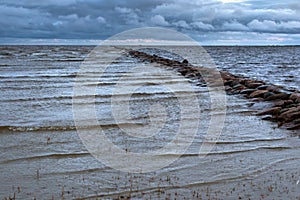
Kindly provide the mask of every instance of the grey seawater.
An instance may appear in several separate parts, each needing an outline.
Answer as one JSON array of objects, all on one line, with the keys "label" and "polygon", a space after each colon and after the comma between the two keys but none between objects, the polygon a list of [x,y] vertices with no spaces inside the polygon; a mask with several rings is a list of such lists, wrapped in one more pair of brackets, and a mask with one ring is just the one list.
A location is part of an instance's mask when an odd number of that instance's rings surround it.
[{"label": "grey seawater", "polygon": [[[85,46],[1,46],[0,51],[0,84],[1,88],[0,131],[0,198],[15,196],[18,199],[56,199],[60,198],[71,199],[87,199],[106,198],[111,199],[124,197],[152,199],[201,199],[245,199],[300,199],[299,167],[300,163],[300,140],[296,132],[279,129],[272,123],[261,120],[252,114],[251,102],[234,96],[228,96],[227,116],[223,131],[212,152],[205,157],[198,155],[210,121],[210,115],[214,114],[210,108],[210,100],[207,88],[197,86],[192,82],[193,91],[183,90],[176,93],[188,100],[190,92],[196,92],[201,106],[201,115],[200,128],[190,148],[172,164],[155,172],[130,174],[116,170],[104,165],[89,154],[79,137],[74,126],[72,108],[73,86],[81,63],[93,48]],[[181,84],[184,78],[179,75],[170,77],[152,72],[135,73],[129,69],[138,61],[121,55],[100,78],[92,71],[83,83],[95,88],[94,82],[98,82],[95,96],[97,117],[108,138],[121,148],[136,152],[148,152],[162,147],[174,137],[174,132],[178,128],[180,111],[173,93],[154,84],[173,85]],[[206,47],[219,68],[223,68],[231,72],[299,89],[299,62],[297,58],[300,47]],[[138,124],[148,124],[147,109],[154,102],[160,102],[170,114],[167,128],[159,134],[143,140],[125,135],[114,121],[110,108],[112,89],[121,77],[127,77],[127,85],[134,85],[138,83],[145,83],[144,87],[139,88],[131,97],[132,113]],[[120,95],[114,98],[121,103],[125,97]],[[193,47],[169,47],[185,50]],[[188,123],[195,123],[198,119],[191,119]],[[160,155],[167,158],[175,155]],[[158,49],[155,53],[162,53]]]},{"label": "grey seawater", "polygon": [[207,47],[206,49],[211,56],[214,60],[220,69],[224,69],[234,74],[241,75],[254,79],[262,80],[267,82],[283,86],[287,88],[295,89],[300,90],[300,69],[299,71],[300,63],[299,58],[300,50],[300,46],[274,46],[240,47],[236,47]]}]

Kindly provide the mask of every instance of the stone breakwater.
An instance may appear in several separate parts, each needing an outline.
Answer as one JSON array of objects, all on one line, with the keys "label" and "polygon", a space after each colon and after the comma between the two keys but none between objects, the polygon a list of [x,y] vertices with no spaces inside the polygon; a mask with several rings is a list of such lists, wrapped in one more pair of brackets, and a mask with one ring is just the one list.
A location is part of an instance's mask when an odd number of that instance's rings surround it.
[{"label": "stone breakwater", "polygon": [[229,95],[238,95],[248,99],[254,102],[270,102],[265,110],[258,111],[256,115],[261,116],[265,116],[261,119],[272,121],[277,123],[278,127],[282,127],[291,130],[300,130],[300,92],[295,90],[288,90],[283,87],[265,83],[265,82],[257,80],[253,80],[237,76],[225,71],[218,71],[201,67],[196,67],[192,65],[185,59],[181,61],[172,60],[155,55],[151,55],[146,53],[134,50],[129,51],[129,55],[142,61],[143,62],[156,63],[167,67],[177,71],[183,76],[190,79],[197,80],[197,85],[202,86],[217,86],[220,84],[215,81],[217,76],[222,78],[226,93]]}]

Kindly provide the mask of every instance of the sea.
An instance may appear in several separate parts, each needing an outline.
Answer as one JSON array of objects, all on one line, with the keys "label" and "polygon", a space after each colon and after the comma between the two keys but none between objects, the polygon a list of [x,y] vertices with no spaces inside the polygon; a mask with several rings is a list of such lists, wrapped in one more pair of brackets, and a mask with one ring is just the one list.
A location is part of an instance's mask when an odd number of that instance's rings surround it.
[{"label": "sea", "polygon": [[[109,64],[102,60],[82,74],[85,65],[95,46],[56,46],[52,45],[0,46],[0,139],[0,198],[33,199],[206,199],[300,199],[300,144],[299,131],[289,131],[278,127],[276,123],[265,121],[255,115],[256,111],[264,108],[267,104],[257,104],[239,96],[226,96],[226,110],[221,113],[213,109],[208,88],[198,85],[197,81],[184,78],[172,69],[156,67],[149,69],[142,61],[124,54],[119,55]],[[203,46],[218,70],[224,70],[236,75],[264,81],[268,84],[276,84],[290,90],[300,90],[300,46]],[[200,150],[211,127],[216,130],[215,139],[211,140],[212,147],[207,153]],[[177,60],[182,58],[163,52],[157,46],[143,51]],[[97,119],[89,128],[80,128],[80,115]],[[107,154],[98,156],[89,145],[86,137],[95,145]],[[194,47],[169,46],[170,51],[185,52]],[[78,83],[86,91],[92,91],[91,96],[85,96],[78,92]],[[118,115],[128,108],[133,121]],[[109,145],[125,152],[124,157],[113,151],[106,149]],[[221,115],[225,118],[216,125],[212,123],[212,117]],[[179,146],[179,151],[172,149],[162,150],[173,142]],[[120,51],[113,52],[108,51],[98,56],[105,58]],[[183,128],[184,137],[178,137],[177,132]],[[128,161],[126,155],[138,156]],[[140,166],[140,170],[130,171],[136,165]],[[101,133],[93,134],[88,131],[100,130]],[[147,159],[148,152],[156,158]],[[79,108],[82,114],[73,112]],[[181,102],[190,109],[182,108]],[[100,140],[96,134],[105,136]],[[137,65],[145,68],[136,69]]]}]

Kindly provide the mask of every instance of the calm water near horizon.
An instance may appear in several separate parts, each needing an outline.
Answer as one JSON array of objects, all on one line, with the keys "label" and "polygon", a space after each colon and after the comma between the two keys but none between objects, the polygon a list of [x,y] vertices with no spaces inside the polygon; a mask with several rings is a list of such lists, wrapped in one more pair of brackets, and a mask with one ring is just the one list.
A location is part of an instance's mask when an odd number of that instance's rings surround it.
[{"label": "calm water near horizon", "polygon": [[[173,198],[201,199],[235,199],[240,196],[244,199],[300,199],[300,146],[299,131],[289,131],[277,128],[276,124],[261,120],[253,114],[257,107],[251,107],[252,103],[244,99],[233,96],[228,97],[226,122],[222,134],[211,154],[205,157],[198,157],[198,152],[209,124],[211,112],[209,95],[206,87],[199,87],[192,83],[193,91],[183,90],[177,93],[187,100],[191,92],[196,92],[201,108],[201,117],[200,128],[191,146],[182,156],[169,166],[152,173],[130,174],[109,168],[89,154],[76,132],[72,110],[73,86],[81,64],[94,47],[90,46],[0,46],[0,85],[1,89],[0,106],[0,199],[15,195],[19,199],[36,199],[79,198],[95,199],[99,197],[116,198],[130,196],[134,199],[146,198],[159,199]],[[176,86],[181,84],[184,78],[178,75],[175,79],[158,73],[142,72],[133,73],[130,69],[138,60],[121,55],[110,67],[101,78],[93,73],[86,78],[87,83],[91,80],[98,82],[95,96],[96,104],[96,113],[100,124],[104,126],[105,133],[112,141],[123,149],[144,152],[163,147],[174,136],[173,132],[179,126],[177,113],[181,110],[176,107],[176,100],[170,91],[163,91],[151,83],[157,83]],[[293,89],[300,90],[300,46],[262,47],[234,46],[230,47],[205,47],[219,69],[240,75]],[[133,113],[139,123],[146,123],[145,106],[152,102],[161,102],[170,113],[170,125],[160,134],[142,141],[131,137],[126,137],[111,116],[110,108],[112,89],[119,79],[125,76],[129,81],[125,84],[150,83],[131,97],[134,106]],[[124,96],[120,95],[115,99],[122,103]],[[187,47],[168,47],[175,48],[189,49]],[[197,120],[191,119],[190,124]],[[160,155],[168,157],[172,155]],[[154,52],[159,55],[160,51]]]}]

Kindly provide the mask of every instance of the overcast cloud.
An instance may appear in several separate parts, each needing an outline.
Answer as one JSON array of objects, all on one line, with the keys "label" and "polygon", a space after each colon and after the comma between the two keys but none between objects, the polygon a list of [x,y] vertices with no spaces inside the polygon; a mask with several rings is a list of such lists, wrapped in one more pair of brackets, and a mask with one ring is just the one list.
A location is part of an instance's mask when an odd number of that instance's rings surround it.
[{"label": "overcast cloud", "polygon": [[5,41],[20,41],[20,38],[45,39],[68,39],[101,40],[120,32],[132,28],[154,26],[169,28],[180,31],[187,34],[195,39],[208,44],[300,44],[300,6],[297,0],[287,0],[283,1],[275,0],[269,1],[257,0],[243,1],[236,3],[225,3],[225,1],[211,0],[136,0],[127,1],[119,0],[44,0],[40,1],[32,0],[0,0],[0,43],[5,43]]}]

